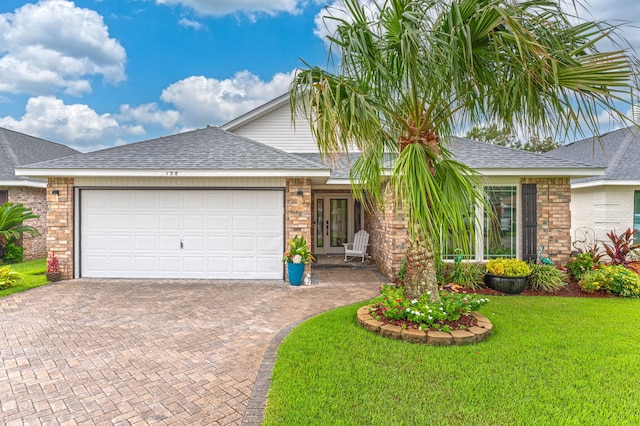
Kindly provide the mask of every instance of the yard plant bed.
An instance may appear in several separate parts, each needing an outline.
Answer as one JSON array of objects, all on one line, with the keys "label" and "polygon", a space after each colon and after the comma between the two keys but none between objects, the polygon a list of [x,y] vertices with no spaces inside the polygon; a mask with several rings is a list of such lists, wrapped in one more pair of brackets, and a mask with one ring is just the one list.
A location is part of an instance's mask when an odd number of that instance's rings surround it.
[{"label": "yard plant bed", "polygon": [[402,340],[413,343],[423,343],[433,345],[460,345],[476,343],[488,338],[492,330],[492,324],[486,317],[476,312],[461,315],[457,321],[442,321],[452,331],[448,332],[437,330],[421,330],[416,323],[404,320],[390,320],[384,316],[382,310],[374,305],[360,307],[357,313],[357,320],[363,327],[370,331],[386,337]]}]

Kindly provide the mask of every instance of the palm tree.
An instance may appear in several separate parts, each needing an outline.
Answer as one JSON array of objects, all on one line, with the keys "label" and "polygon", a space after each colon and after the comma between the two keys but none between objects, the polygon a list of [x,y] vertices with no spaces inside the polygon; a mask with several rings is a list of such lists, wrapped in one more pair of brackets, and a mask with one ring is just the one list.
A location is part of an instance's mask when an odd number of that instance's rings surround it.
[{"label": "palm tree", "polygon": [[[351,172],[352,188],[357,198],[379,203],[386,187],[392,192],[405,213],[409,238],[405,294],[414,298],[429,290],[433,301],[438,299],[434,263],[443,235],[451,235],[456,246],[463,246],[469,239],[469,227],[464,217],[473,203],[484,203],[476,173],[453,159],[446,146],[449,137],[473,125],[496,123],[505,130],[533,129],[542,134],[574,133],[586,127],[597,134],[597,113],[602,107],[625,119],[615,104],[628,98],[636,65],[624,49],[600,53],[594,44],[601,40],[612,40],[615,28],[602,23],[580,21],[567,15],[554,1],[536,0],[522,2],[506,0],[382,0],[365,7],[357,0],[344,0],[345,11],[324,17],[338,26],[330,39],[332,50],[341,58],[336,72],[309,66],[299,71],[291,87],[290,97],[293,116],[300,112],[308,119],[320,151],[325,156],[356,149],[360,154]],[[391,155],[392,173],[385,187],[384,164],[387,155]]]},{"label": "palm tree", "polygon": [[4,259],[6,252],[6,245],[13,239],[19,239],[24,232],[32,236],[40,236],[39,230],[31,226],[22,224],[25,220],[38,218],[39,216],[33,213],[31,208],[26,207],[22,204],[15,204],[8,202],[0,206],[0,260]]}]

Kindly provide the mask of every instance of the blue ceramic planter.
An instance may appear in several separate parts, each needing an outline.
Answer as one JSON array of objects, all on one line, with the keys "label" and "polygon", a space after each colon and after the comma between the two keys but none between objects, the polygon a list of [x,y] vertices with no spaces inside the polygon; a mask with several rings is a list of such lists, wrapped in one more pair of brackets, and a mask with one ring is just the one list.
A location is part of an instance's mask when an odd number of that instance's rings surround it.
[{"label": "blue ceramic planter", "polygon": [[301,285],[303,278],[305,267],[304,263],[295,264],[297,263],[287,263],[288,272],[288,276],[290,285],[297,286]]}]

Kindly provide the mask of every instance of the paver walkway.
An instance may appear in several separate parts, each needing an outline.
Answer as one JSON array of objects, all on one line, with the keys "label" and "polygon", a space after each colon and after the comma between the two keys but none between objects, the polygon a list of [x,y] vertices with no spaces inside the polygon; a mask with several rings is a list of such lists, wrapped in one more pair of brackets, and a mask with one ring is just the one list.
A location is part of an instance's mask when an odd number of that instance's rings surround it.
[{"label": "paver walkway", "polygon": [[347,269],[317,270],[314,285],[295,288],[281,282],[116,280],[76,280],[57,283],[0,299],[0,425],[81,424],[94,425],[111,424],[122,425],[147,424],[194,425],[240,424],[245,414],[265,351],[278,332],[296,321],[332,308],[371,298],[377,294],[380,278],[373,270]]}]

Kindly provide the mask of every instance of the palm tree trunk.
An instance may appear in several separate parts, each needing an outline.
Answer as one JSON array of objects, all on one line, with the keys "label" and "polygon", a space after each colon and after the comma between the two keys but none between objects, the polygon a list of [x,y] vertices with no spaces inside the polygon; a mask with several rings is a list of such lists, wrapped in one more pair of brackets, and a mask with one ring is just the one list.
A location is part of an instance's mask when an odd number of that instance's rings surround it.
[{"label": "palm tree trunk", "polygon": [[409,238],[409,247],[407,251],[407,267],[404,286],[405,286],[405,296],[411,299],[419,299],[425,292],[429,293],[430,301],[437,302],[440,300],[437,280],[436,275],[436,267],[435,256],[432,244],[426,240],[421,233]]}]

